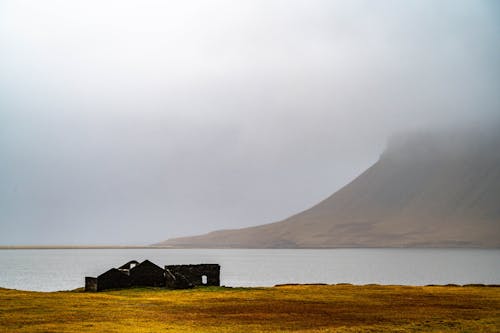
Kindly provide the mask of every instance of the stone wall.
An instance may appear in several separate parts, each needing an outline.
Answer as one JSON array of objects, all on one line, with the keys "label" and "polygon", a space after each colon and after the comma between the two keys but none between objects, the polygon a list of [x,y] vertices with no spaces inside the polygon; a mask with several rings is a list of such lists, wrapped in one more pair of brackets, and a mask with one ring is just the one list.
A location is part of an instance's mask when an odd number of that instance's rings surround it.
[{"label": "stone wall", "polygon": [[169,289],[186,289],[193,288],[194,286],[185,276],[177,272],[172,272],[166,268],[165,273],[165,287]]},{"label": "stone wall", "polygon": [[195,286],[220,286],[220,265],[216,264],[200,264],[196,265],[169,265],[165,266],[165,270],[169,271],[175,275],[176,273],[180,274],[186,278],[189,282]]},{"label": "stone wall", "polygon": [[85,291],[88,292],[95,292],[97,291],[98,281],[97,283],[97,278],[93,277],[85,277]]},{"label": "stone wall", "polygon": [[165,271],[160,267],[156,265],[148,260],[147,260],[134,267],[130,271],[130,280],[131,286],[142,286],[161,287],[165,287]]},{"label": "stone wall", "polygon": [[110,289],[114,289],[127,288],[131,286],[130,277],[125,273],[115,268],[113,268],[97,277],[97,291],[105,290]]}]

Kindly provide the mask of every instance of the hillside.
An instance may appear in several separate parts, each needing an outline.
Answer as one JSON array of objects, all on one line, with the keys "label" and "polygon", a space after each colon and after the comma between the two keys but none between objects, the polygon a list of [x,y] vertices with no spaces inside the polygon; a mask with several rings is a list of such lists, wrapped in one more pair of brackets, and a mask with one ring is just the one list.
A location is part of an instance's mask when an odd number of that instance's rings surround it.
[{"label": "hillside", "polygon": [[181,247],[285,248],[375,247],[500,247],[500,134],[500,130],[485,131],[461,131],[442,133],[420,133],[396,136],[390,140],[386,150],[377,162],[353,181],[326,199],[313,207],[279,222],[235,230],[222,230],[199,236],[171,239],[155,245]]}]

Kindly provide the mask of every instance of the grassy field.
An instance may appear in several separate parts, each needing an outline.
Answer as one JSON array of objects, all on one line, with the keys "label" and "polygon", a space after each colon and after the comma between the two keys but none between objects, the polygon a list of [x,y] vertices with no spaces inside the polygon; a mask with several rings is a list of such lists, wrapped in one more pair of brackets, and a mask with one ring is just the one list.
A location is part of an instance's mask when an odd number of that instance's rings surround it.
[{"label": "grassy field", "polygon": [[299,285],[268,288],[200,288],[190,290],[132,289],[97,293],[69,292],[40,293],[0,289],[0,332],[319,332],[500,332],[500,288],[490,287],[432,287],[325,285]]}]

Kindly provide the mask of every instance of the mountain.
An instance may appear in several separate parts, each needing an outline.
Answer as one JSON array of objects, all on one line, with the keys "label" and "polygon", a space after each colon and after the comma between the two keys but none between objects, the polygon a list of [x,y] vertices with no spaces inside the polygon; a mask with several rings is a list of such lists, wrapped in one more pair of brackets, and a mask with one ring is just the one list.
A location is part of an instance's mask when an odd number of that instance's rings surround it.
[{"label": "mountain", "polygon": [[483,131],[425,132],[394,136],[377,162],[349,184],[313,207],[279,222],[235,230],[221,230],[198,236],[171,239],[154,245],[175,247],[282,248],[382,247],[500,247],[500,130]]}]

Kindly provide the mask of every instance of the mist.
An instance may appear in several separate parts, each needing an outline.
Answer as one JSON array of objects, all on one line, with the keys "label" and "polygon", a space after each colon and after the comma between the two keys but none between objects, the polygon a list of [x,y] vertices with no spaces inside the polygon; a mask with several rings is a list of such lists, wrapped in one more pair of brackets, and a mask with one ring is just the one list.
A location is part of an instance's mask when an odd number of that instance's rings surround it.
[{"label": "mist", "polygon": [[172,237],[197,234],[219,229],[238,228],[278,221],[315,204],[343,186],[378,159],[393,133],[471,126],[480,128],[500,115],[500,8],[495,1],[207,1],[9,1],[0,2],[0,245],[61,244],[148,244]]}]

